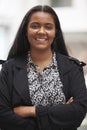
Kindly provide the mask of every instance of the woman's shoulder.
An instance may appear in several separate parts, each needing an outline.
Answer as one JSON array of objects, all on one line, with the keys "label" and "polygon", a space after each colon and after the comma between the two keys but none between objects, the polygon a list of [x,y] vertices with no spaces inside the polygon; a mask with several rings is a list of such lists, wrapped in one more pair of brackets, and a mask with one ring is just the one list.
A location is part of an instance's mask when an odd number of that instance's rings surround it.
[{"label": "woman's shoulder", "polygon": [[13,64],[15,62],[15,58],[12,58],[8,60],[4,60],[2,63],[2,66],[7,65]]},{"label": "woman's shoulder", "polygon": [[67,56],[59,53],[57,54],[56,54],[58,66],[61,72],[62,71],[64,73],[69,72],[73,70],[77,70],[76,69],[83,71],[83,68],[86,64],[82,61],[81,61],[76,58],[69,56]]},{"label": "woman's shoulder", "polygon": [[13,67],[20,68],[24,68],[27,64],[27,57],[25,56],[18,56],[16,57],[15,57],[5,61],[2,65],[3,66],[5,66],[10,69],[11,68],[15,68]]},{"label": "woman's shoulder", "polygon": [[6,71],[10,69],[8,68],[12,68],[12,67],[15,62],[15,59],[13,57],[12,59],[6,60],[0,60],[0,66],[1,64],[0,70],[2,71]]},{"label": "woman's shoulder", "polygon": [[59,60],[63,62],[65,65],[65,63],[68,64],[72,65],[76,65],[80,67],[82,67],[86,65],[86,63],[82,61],[79,60],[79,59],[72,56],[67,56],[59,53],[58,55],[57,53],[57,59],[59,56]]},{"label": "woman's shoulder", "polygon": [[69,61],[74,63],[75,64],[76,64],[81,67],[85,66],[87,64],[85,62],[81,61],[78,59],[74,57],[70,56],[68,56]]}]

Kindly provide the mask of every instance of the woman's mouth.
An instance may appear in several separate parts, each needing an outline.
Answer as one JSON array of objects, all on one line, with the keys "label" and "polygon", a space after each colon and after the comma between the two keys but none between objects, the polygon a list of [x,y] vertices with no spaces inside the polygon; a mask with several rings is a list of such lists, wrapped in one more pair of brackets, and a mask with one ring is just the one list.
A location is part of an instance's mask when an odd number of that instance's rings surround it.
[{"label": "woman's mouth", "polygon": [[42,42],[47,40],[47,38],[36,38],[36,40]]}]

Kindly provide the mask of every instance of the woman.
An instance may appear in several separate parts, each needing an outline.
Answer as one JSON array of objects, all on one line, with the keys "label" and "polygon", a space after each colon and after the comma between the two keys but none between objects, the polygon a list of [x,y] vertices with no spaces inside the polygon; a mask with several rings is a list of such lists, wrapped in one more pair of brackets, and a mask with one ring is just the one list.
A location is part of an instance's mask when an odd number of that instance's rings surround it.
[{"label": "woman", "polygon": [[47,6],[35,6],[26,14],[20,26],[17,34],[11,49],[8,55],[7,61],[3,65],[2,69],[0,73],[0,128],[7,130],[55,130],[76,130],[80,125],[84,118],[86,114],[87,104],[87,96],[85,83],[82,66],[81,62],[73,58],[69,57],[63,37],[61,29],[59,20],[55,12],[51,7]]}]

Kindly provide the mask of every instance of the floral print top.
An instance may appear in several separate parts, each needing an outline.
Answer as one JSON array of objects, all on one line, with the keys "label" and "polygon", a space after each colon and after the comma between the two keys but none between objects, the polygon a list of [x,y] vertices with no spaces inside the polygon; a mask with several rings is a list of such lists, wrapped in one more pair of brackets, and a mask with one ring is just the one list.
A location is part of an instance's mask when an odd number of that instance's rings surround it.
[{"label": "floral print top", "polygon": [[44,106],[48,105],[65,104],[66,100],[65,96],[62,89],[63,87],[63,85],[61,81],[58,69],[58,65],[56,59],[56,53],[53,54],[53,57],[51,63],[46,67],[44,69],[42,73],[40,73],[39,67],[33,63],[32,58],[31,60],[30,51],[28,54],[27,72],[29,86],[29,90],[31,101],[33,105],[40,105]]}]

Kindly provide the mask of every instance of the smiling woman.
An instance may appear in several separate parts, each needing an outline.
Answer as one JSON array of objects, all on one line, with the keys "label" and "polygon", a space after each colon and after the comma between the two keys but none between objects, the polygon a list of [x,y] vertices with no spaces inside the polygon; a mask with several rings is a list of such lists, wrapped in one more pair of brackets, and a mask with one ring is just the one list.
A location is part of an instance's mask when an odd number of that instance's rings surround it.
[{"label": "smiling woman", "polygon": [[46,13],[38,11],[39,12],[34,13],[31,17],[30,21],[28,25],[27,33],[28,41],[29,39],[31,53],[35,55],[40,52],[40,54],[43,50],[45,52],[43,53],[47,53],[46,54],[51,52],[50,47],[54,39],[56,31],[54,21],[52,17],[49,13]]},{"label": "smiling woman", "polygon": [[63,36],[58,17],[55,12],[51,7],[45,5],[45,6],[38,5],[30,9],[24,17],[22,22],[19,28],[16,36],[8,55],[7,60],[3,65],[0,74],[0,127],[4,130],[76,130],[81,124],[86,114],[87,110],[87,95],[86,88],[83,71],[83,63],[74,58],[70,57],[66,48],[65,42]]}]

